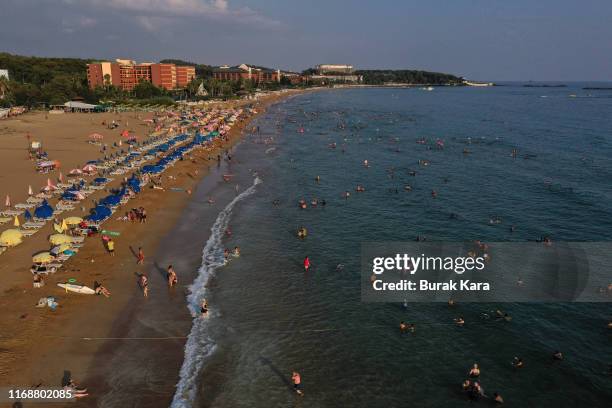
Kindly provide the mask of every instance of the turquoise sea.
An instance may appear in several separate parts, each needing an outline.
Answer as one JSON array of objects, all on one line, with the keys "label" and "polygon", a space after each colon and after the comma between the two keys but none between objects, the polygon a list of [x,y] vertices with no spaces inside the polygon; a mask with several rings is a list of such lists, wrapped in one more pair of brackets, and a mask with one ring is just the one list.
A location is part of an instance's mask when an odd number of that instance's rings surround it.
[{"label": "turquoise sea", "polygon": [[[226,188],[236,188],[237,200],[220,218],[215,235],[206,245],[199,281],[192,288],[197,295],[206,297],[213,310],[209,319],[198,321],[191,334],[178,392],[192,391],[193,399],[172,406],[223,407],[455,407],[493,404],[488,398],[471,403],[460,387],[473,363],[481,365],[481,383],[488,397],[499,391],[509,407],[603,407],[612,405],[612,330],[605,328],[612,317],[611,304],[528,303],[472,304],[380,304],[363,303],[360,298],[360,245],[366,241],[413,241],[419,236],[431,241],[532,241],[548,235],[553,241],[610,241],[612,237],[612,90],[582,90],[586,84],[573,84],[564,88],[526,88],[518,84],[487,88],[383,89],[334,89],[302,94],[273,106],[253,124],[260,130],[249,134],[233,153],[230,167],[236,178]],[[292,369],[301,372],[305,395],[299,398],[290,387]],[[221,267],[222,249],[240,247],[242,255]],[[512,315],[511,323],[486,317],[498,308]],[[416,323],[416,333],[399,335],[399,321]],[[298,200],[319,199],[318,206],[299,209]],[[516,355],[524,360],[524,368],[515,370],[510,363]],[[306,240],[295,237],[300,225],[309,229]],[[308,255],[313,267],[305,273],[301,262]],[[563,351],[564,361],[552,361],[554,350]],[[463,328],[452,323],[459,314],[467,321]],[[499,217],[501,224],[489,225],[490,217]],[[355,193],[356,185],[364,185],[365,192]],[[436,140],[443,141],[444,149],[436,148]]]}]

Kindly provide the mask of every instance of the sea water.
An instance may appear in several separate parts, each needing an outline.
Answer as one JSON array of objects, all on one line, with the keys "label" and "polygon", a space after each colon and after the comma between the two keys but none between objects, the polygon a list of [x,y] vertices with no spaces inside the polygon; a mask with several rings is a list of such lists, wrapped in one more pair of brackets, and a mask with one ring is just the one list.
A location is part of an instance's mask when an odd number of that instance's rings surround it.
[{"label": "sea water", "polygon": [[[610,241],[612,234],[612,92],[582,90],[583,84],[573,84],[566,88],[526,88],[518,84],[489,88],[381,89],[325,90],[301,95],[276,105],[254,123],[260,131],[246,136],[231,160],[241,170],[236,182],[245,195],[218,219],[219,227],[206,245],[201,275],[192,287],[191,307],[196,307],[198,297],[206,296],[212,311],[209,319],[196,321],[186,348],[186,357],[174,406],[249,407],[458,407],[468,402],[460,386],[473,362],[481,365],[481,383],[487,396],[499,391],[509,406],[609,406],[612,396],[609,368],[612,358],[608,320],[612,317],[610,304],[459,304],[451,308],[444,304],[371,304],[360,302],[360,244],[365,241],[413,241],[417,237],[443,241],[527,241],[549,236],[555,241]],[[241,246],[241,257],[223,265],[207,265],[206,257],[233,246]],[[300,371],[306,396],[300,398],[291,390],[291,371]],[[510,323],[488,318],[494,309],[503,309],[514,317]],[[416,333],[400,336],[398,326],[401,320],[417,324]],[[326,205],[299,210],[297,201],[326,200]],[[516,371],[510,364],[515,355],[524,359],[525,367]],[[555,349],[564,352],[564,361],[554,362],[550,356]],[[296,230],[303,225],[308,229],[307,239],[297,239]],[[460,315],[467,321],[464,327],[455,326],[452,319]],[[313,267],[305,273],[301,262],[308,255]],[[489,224],[490,217],[500,217],[501,224]],[[358,184],[365,186],[366,192],[354,192]],[[442,150],[435,146],[438,139],[445,144]],[[230,226],[231,237],[220,232]],[[215,279],[204,287],[212,272]]]}]

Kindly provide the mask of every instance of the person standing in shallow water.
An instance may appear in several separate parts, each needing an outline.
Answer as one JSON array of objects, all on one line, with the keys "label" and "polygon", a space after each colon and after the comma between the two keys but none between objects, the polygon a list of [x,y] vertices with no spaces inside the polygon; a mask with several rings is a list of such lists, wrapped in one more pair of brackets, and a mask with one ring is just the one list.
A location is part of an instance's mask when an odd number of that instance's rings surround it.
[{"label": "person standing in shallow water", "polygon": [[178,283],[178,281],[176,273],[172,265],[169,265],[167,269],[167,278],[169,287],[172,287]]},{"label": "person standing in shallow water", "polygon": [[310,261],[308,256],[306,256],[303,262],[304,266],[304,268],[307,272],[310,267]]},{"label": "person standing in shallow water", "polygon": [[301,377],[299,373],[294,371],[292,374],[292,380],[294,388],[294,389],[298,395],[302,396],[304,395],[302,390],[301,381]]}]

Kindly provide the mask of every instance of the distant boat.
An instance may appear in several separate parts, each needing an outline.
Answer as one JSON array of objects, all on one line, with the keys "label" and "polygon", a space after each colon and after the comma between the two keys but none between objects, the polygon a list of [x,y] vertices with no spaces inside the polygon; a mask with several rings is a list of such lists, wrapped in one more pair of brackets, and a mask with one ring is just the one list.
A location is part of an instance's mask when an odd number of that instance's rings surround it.
[{"label": "distant boat", "polygon": [[428,87],[422,87],[421,90],[429,91],[433,91],[434,89],[434,88],[430,86]]}]

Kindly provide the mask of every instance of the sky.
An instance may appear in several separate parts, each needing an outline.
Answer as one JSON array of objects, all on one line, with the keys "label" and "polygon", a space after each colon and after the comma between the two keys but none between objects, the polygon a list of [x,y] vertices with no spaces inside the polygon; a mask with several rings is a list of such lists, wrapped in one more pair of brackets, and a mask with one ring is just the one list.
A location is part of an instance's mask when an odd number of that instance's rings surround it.
[{"label": "sky", "polygon": [[0,0],[0,50],[23,55],[77,57],[104,59],[127,58],[143,62],[174,58],[213,65],[246,63],[299,71],[321,63],[346,63],[362,69],[419,69],[450,73],[476,80],[542,80],[561,81],[584,80],[612,80],[612,0],[267,0]]}]

